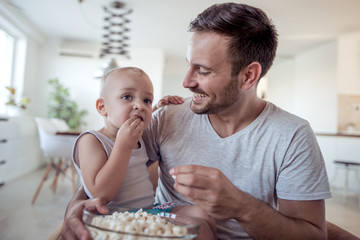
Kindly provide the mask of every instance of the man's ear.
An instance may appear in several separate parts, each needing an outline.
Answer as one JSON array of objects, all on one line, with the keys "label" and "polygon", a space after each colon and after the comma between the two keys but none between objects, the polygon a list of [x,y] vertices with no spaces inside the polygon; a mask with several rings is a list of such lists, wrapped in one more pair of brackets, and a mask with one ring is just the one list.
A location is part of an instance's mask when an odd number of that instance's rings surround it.
[{"label": "man's ear", "polygon": [[96,108],[99,114],[103,116],[106,116],[107,114],[105,109],[104,100],[102,98],[98,98],[96,101]]},{"label": "man's ear", "polygon": [[244,77],[243,78],[241,82],[241,86],[240,87],[245,90],[247,90],[251,88],[256,84],[260,77],[262,70],[260,63],[256,62],[252,62],[241,72],[244,74],[240,74]]}]

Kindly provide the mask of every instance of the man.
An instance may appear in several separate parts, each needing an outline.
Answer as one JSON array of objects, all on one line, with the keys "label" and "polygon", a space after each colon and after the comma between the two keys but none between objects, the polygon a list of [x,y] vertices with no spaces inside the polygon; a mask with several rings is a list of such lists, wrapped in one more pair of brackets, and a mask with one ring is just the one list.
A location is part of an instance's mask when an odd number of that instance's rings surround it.
[{"label": "man", "polygon": [[[314,135],[307,122],[278,108],[256,96],[256,86],[260,78],[266,74],[274,59],[277,45],[277,36],[275,28],[261,10],[245,5],[228,3],[211,7],[198,16],[190,25],[190,31],[194,32],[188,49],[187,59],[189,68],[182,85],[194,93],[193,98],[180,106],[168,106],[156,113],[144,139],[149,144],[148,153],[151,160],[160,160],[160,179],[156,197],[159,202],[175,199],[184,204],[195,203],[217,219],[218,239],[259,238],[282,239],[326,239],[325,212],[324,199],[330,197],[328,181],[323,160]],[[176,184],[171,180],[171,175],[176,175]],[[280,211],[275,210],[279,205]]]},{"label": "man", "polygon": [[[308,122],[286,112],[256,96],[256,87],[260,78],[266,74],[275,57],[277,45],[277,34],[275,28],[264,12],[259,9],[243,4],[228,3],[212,6],[199,15],[190,25],[190,30],[193,34],[188,50],[187,57],[189,69],[182,84],[194,93],[193,98],[182,105],[170,105],[155,112],[151,125],[144,134],[150,161],[159,161],[160,173],[156,198],[157,202],[176,201],[179,205],[195,204],[202,208],[217,220],[217,239],[326,239],[325,207],[324,200],[331,196],[323,159],[313,133]],[[98,210],[105,212],[102,199],[82,201],[85,197],[80,190],[69,206],[62,231],[62,235],[68,238],[86,236],[86,231],[80,220],[81,212],[84,206],[97,206]],[[171,176],[176,176],[176,183]]]}]

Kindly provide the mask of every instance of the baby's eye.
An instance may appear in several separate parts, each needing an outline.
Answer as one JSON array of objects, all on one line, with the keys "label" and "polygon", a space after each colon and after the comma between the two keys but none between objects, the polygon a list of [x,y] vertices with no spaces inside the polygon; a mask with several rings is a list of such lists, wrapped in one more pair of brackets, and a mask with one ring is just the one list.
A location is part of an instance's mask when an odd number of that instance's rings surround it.
[{"label": "baby's eye", "polygon": [[152,100],[150,99],[144,99],[144,102],[147,104],[152,104]]},{"label": "baby's eye", "polygon": [[129,95],[125,95],[121,97],[123,98],[121,99],[126,100],[130,100],[133,98]]}]

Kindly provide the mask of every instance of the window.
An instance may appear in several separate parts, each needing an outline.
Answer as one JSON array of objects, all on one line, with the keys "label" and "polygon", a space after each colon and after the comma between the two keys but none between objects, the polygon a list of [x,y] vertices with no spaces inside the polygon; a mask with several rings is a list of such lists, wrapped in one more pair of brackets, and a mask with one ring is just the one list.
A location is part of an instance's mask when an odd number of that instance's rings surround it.
[{"label": "window", "polygon": [[14,55],[15,37],[12,36],[2,29],[0,27],[0,94],[0,102],[4,102],[7,96],[6,95],[8,94],[4,94],[5,90],[5,86],[12,86],[13,84],[13,79],[12,72],[14,60]]}]

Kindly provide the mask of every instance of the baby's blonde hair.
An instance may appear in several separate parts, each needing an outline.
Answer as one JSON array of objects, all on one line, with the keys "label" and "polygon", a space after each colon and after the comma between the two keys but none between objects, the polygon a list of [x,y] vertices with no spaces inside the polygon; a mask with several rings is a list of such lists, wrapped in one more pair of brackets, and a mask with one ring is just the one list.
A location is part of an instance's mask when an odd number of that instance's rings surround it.
[{"label": "baby's blonde hair", "polygon": [[100,97],[104,96],[104,92],[106,87],[106,84],[111,78],[114,74],[124,72],[132,72],[138,74],[139,76],[144,75],[148,76],[142,69],[135,67],[118,67],[120,68],[115,68],[107,72],[101,81],[100,93]]}]

